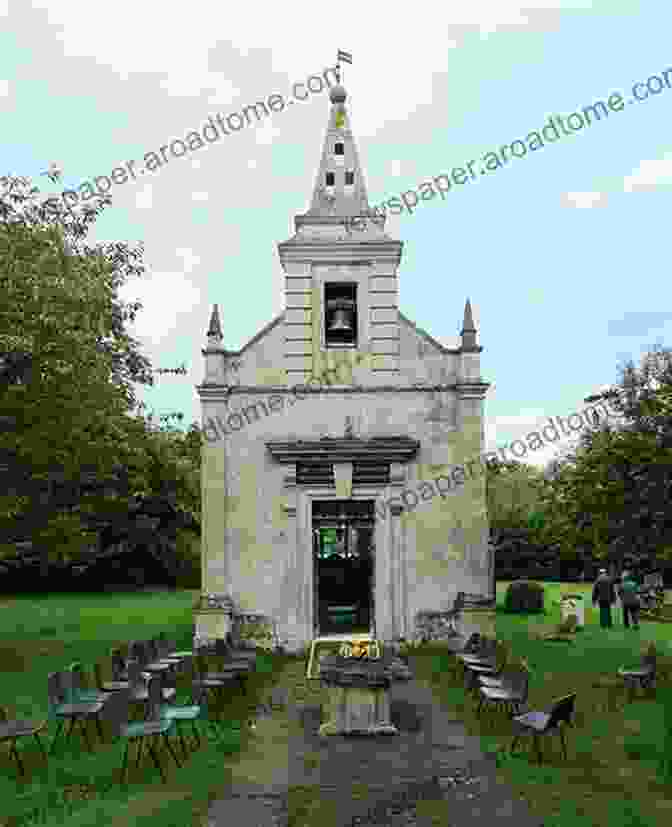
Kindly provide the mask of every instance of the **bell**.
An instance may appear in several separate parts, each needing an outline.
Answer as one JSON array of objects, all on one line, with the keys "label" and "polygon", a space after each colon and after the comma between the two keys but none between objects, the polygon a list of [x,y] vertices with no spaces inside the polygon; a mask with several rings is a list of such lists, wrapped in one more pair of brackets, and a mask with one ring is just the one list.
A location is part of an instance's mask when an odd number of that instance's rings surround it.
[{"label": "bell", "polygon": [[329,331],[345,331],[352,332],[351,311],[343,309],[336,309],[334,313],[332,320],[329,326]]}]

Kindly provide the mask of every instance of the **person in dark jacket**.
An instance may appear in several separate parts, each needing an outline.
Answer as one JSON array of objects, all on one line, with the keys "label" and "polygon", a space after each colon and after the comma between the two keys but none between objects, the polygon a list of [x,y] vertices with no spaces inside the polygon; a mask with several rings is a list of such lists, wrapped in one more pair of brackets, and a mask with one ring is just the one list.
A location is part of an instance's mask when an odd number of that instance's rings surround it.
[{"label": "person in dark jacket", "polygon": [[615,602],[616,594],[613,581],[608,575],[606,569],[600,569],[598,577],[594,585],[592,596],[593,605],[599,602],[600,612],[600,624],[602,628],[612,628],[611,605]]},{"label": "person in dark jacket", "polygon": [[623,571],[622,580],[618,590],[623,607],[623,618],[625,628],[630,628],[630,618],[635,629],[639,629],[639,616],[640,602],[638,594],[638,586],[635,580],[628,571]]}]

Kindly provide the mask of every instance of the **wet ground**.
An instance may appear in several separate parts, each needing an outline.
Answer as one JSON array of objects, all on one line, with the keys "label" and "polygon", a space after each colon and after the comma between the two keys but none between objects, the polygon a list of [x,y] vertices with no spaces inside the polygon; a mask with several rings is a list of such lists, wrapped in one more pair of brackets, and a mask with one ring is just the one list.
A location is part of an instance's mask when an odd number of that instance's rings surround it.
[{"label": "wet ground", "polygon": [[[280,684],[274,691],[273,703],[259,710],[254,735],[254,755],[243,755],[229,787],[222,791],[222,798],[212,803],[207,827],[307,827],[314,824],[323,827],[446,825],[464,827],[475,824],[508,827],[544,827],[524,803],[496,779],[495,759],[482,755],[477,738],[466,735],[464,726],[436,701],[430,688],[413,680],[394,683],[391,690],[391,718],[400,731],[398,736],[319,736],[320,705],[289,703]],[[297,791],[311,791],[313,803],[308,809],[296,809]]]}]

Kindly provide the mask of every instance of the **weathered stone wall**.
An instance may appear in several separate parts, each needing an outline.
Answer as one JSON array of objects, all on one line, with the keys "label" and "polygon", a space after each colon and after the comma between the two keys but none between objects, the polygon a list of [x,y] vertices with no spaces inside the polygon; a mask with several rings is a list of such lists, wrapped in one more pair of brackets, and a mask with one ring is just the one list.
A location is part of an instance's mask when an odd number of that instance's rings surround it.
[{"label": "weathered stone wall", "polygon": [[[425,609],[440,611],[451,604],[458,590],[485,594],[489,591],[488,538],[484,478],[474,477],[445,495],[426,499],[418,496],[419,487],[455,465],[478,456],[482,448],[481,402],[458,399],[454,392],[410,390],[415,383],[455,381],[459,356],[442,352],[406,322],[401,321],[400,370],[386,381],[409,390],[382,390],[369,385],[370,368],[379,357],[365,353],[327,354],[330,367],[338,370],[339,385],[366,385],[367,391],[325,391],[298,397],[281,388],[287,384],[283,363],[282,324],[273,326],[246,351],[235,373],[240,384],[269,387],[268,394],[260,391],[203,398],[203,424],[219,416],[230,432],[203,444],[203,590],[230,594],[241,611],[261,613],[275,619],[280,643],[305,644],[306,632],[297,618],[313,596],[297,586],[291,562],[300,544],[296,520],[291,514],[292,492],[284,486],[291,468],[274,464],[264,444],[269,440],[318,439],[324,436],[343,437],[346,417],[351,419],[355,436],[364,438],[404,434],[421,442],[417,460],[405,466],[404,496],[400,489],[384,491],[383,500],[395,494],[405,508],[400,519],[406,594],[403,604],[404,628],[412,630],[416,613]],[[229,419],[231,412],[238,412],[238,418]],[[378,520],[393,520],[388,514]],[[384,570],[377,561],[377,573]]]}]

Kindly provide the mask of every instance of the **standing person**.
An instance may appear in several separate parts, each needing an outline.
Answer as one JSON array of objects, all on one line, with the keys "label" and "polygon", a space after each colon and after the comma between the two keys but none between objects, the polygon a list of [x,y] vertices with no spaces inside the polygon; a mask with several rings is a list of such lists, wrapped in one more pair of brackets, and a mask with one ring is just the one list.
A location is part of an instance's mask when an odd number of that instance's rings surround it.
[{"label": "standing person", "polygon": [[625,628],[629,628],[631,619],[634,628],[639,630],[639,615],[640,603],[638,593],[638,587],[635,580],[628,571],[624,571],[622,577],[622,581],[619,587],[619,592],[623,608],[623,618]]},{"label": "standing person", "polygon": [[606,569],[602,568],[599,571],[598,577],[594,585],[592,596],[592,601],[593,605],[599,602],[600,612],[600,624],[602,628],[612,628],[611,606],[614,602],[616,597],[613,580],[608,575]]},{"label": "standing person", "polygon": [[621,597],[620,587],[615,587],[615,600],[613,610],[613,622],[615,626],[621,626],[624,622],[623,604]]}]

